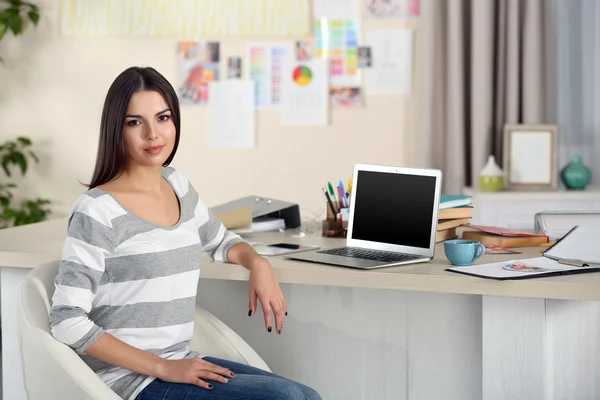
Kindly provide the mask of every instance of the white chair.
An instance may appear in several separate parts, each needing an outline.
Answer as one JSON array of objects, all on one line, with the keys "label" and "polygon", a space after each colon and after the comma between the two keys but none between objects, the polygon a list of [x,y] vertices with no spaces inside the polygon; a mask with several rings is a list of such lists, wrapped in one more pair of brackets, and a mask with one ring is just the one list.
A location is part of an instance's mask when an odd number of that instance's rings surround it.
[{"label": "white chair", "polygon": [[[110,400],[119,398],[80,358],[71,348],[53,338],[49,328],[49,313],[59,261],[42,264],[34,269],[27,277],[24,283],[19,304],[18,319],[25,388],[29,400],[76,399],[95,399]],[[269,371],[268,366],[260,357],[244,340],[212,314],[201,307],[197,307],[195,322],[195,333],[192,341],[191,348],[201,353],[246,364]]]}]

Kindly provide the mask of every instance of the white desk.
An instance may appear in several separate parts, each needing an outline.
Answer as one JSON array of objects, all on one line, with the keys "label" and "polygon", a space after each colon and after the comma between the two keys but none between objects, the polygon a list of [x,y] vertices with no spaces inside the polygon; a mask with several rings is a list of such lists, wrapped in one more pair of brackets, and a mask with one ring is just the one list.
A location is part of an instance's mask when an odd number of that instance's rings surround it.
[{"label": "white desk", "polygon": [[[289,315],[282,335],[267,334],[260,314],[251,320],[247,316],[247,271],[236,265],[213,263],[206,258],[202,268],[198,301],[233,328],[257,350],[274,371],[315,387],[325,399],[450,399],[473,400],[510,399],[529,400],[573,398],[582,399],[600,399],[600,389],[596,384],[600,379],[600,306],[600,273],[504,282],[474,278],[443,271],[448,265],[440,245],[433,263],[364,271],[297,262],[278,257],[270,259],[288,301]],[[24,399],[16,319],[17,302],[22,281],[31,268],[42,262],[60,258],[66,227],[65,219],[0,231],[0,248],[3,360],[3,387],[5,400]],[[288,236],[283,240],[328,245],[340,245],[340,240],[310,236],[299,238]],[[264,243],[282,240],[281,234],[254,236]],[[481,257],[480,262],[513,258],[503,255]],[[539,248],[527,250],[521,257],[539,256]]]}]

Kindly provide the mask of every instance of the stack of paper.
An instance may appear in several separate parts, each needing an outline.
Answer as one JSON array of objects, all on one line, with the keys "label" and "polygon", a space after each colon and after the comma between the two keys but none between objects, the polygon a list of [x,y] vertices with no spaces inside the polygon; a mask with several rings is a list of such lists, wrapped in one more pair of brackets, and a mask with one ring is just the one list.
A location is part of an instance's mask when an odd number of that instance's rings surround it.
[{"label": "stack of paper", "polygon": [[252,231],[254,232],[277,231],[275,230],[285,229],[285,223],[284,219],[272,218],[261,218],[253,220],[255,221],[252,224]]}]

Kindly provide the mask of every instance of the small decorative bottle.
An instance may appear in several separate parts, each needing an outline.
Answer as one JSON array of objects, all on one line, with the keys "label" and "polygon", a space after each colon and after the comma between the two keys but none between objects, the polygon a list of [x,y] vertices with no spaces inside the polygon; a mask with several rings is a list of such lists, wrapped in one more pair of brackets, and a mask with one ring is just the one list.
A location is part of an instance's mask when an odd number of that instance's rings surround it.
[{"label": "small decorative bottle", "polygon": [[589,168],[583,164],[580,157],[577,156],[572,158],[571,162],[562,169],[561,174],[561,178],[564,184],[568,189],[575,190],[581,190],[585,189],[587,185],[591,182],[592,174]]},{"label": "small decorative bottle", "polygon": [[499,167],[495,160],[494,155],[489,155],[488,159],[486,164],[480,173],[479,179],[479,183],[481,190],[490,192],[499,191],[504,189],[504,174],[503,170]]}]

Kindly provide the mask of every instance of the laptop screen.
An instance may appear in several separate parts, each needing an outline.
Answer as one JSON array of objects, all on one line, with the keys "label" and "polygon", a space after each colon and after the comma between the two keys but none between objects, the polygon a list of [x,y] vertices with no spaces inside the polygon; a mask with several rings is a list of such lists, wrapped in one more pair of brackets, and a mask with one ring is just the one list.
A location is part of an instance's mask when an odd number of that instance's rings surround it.
[{"label": "laptop screen", "polygon": [[436,184],[436,177],[367,171],[358,171],[355,186],[354,211],[352,233],[352,239],[361,240],[421,248],[429,248],[430,244]]}]

